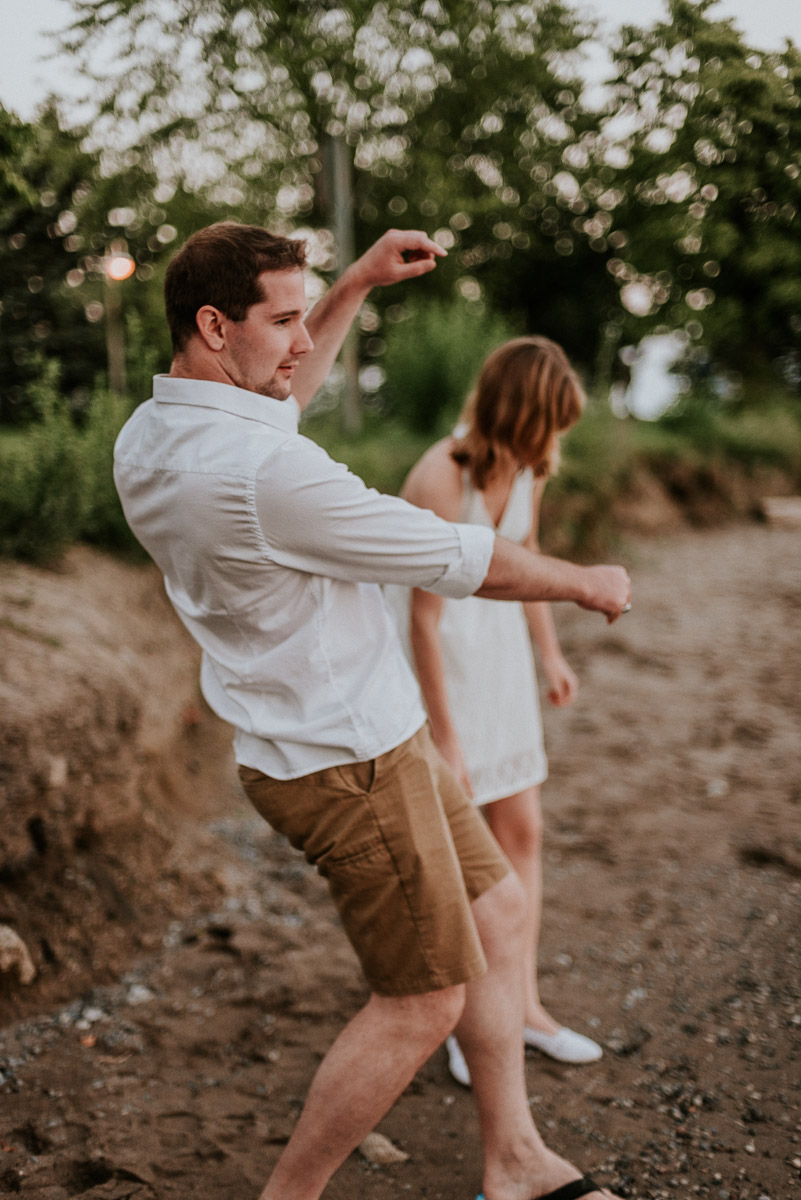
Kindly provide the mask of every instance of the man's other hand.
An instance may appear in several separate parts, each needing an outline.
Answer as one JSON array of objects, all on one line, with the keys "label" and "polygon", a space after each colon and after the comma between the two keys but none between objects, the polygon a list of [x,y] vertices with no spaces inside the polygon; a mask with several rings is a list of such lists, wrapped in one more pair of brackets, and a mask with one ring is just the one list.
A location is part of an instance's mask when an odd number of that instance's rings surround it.
[{"label": "man's other hand", "polygon": [[427,273],[435,268],[437,258],[446,256],[446,251],[421,231],[389,230],[349,268],[347,272],[360,287],[369,289],[375,286],[386,286]]}]

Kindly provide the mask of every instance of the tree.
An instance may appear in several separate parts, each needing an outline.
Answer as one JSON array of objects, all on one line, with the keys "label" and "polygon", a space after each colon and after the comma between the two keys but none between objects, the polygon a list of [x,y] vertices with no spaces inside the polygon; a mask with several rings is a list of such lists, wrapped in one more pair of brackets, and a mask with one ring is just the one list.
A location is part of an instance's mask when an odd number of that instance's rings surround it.
[{"label": "tree", "polygon": [[[714,0],[667,0],[667,18],[648,29],[623,28],[615,44],[611,103],[604,113],[585,106],[578,56],[594,29],[567,4],[453,0],[347,0],[184,0],[179,9],[145,0],[74,0],[77,18],[66,44],[73,53],[86,53],[106,38],[116,73],[107,79],[95,137],[109,165],[138,162],[223,211],[289,230],[291,223],[325,224],[332,197],[323,166],[327,138],[352,151],[357,252],[389,225],[424,226],[452,252],[425,287],[444,300],[457,288],[472,304],[486,303],[563,342],[571,355],[605,374],[619,338],[634,340],[661,326],[680,329],[750,375],[777,361],[798,362],[801,331],[798,208],[801,179],[801,68],[796,48],[769,55],[751,52],[731,22],[709,17]],[[401,296],[377,295],[367,321],[375,350],[384,308],[397,308]]]},{"label": "tree", "polygon": [[616,297],[580,223],[589,206],[576,179],[584,179],[596,139],[597,115],[581,107],[580,51],[594,28],[564,5],[546,4],[533,9],[522,5],[498,5],[462,13],[464,25],[454,28],[454,15],[449,9],[449,31],[455,39],[448,65],[451,81],[429,109],[413,115],[405,126],[403,152],[394,164],[380,162],[357,182],[357,198],[365,235],[392,214],[401,223],[442,226],[436,234],[451,251],[451,258],[439,267],[431,287],[445,293],[456,287],[469,300],[485,299],[489,306],[511,314],[524,326],[556,337],[584,361],[593,357],[598,325],[591,281],[596,279],[612,304]]},{"label": "tree", "polygon": [[[162,270],[175,240],[228,211],[209,205],[204,198],[162,183],[135,158],[128,164],[118,161],[104,172],[98,152],[85,149],[86,129],[65,129],[55,102],[50,102],[33,123],[24,123],[0,108],[0,275],[3,281],[0,314],[0,423],[24,423],[36,417],[36,404],[25,398],[48,361],[60,364],[60,386],[78,418],[98,375],[107,372],[108,309],[118,303],[122,319],[132,318],[136,335],[131,376],[134,398],[141,399],[149,387],[146,370],[169,361],[169,342],[164,324],[161,297]],[[136,273],[122,284],[110,284],[105,267],[112,253],[131,255]]]},{"label": "tree", "polygon": [[653,327],[681,328],[719,360],[750,376],[763,375],[776,363],[801,362],[801,54],[789,43],[781,53],[758,53],[747,46],[731,21],[709,18],[715,0],[670,0],[668,18],[649,29],[625,27],[616,46],[613,112],[629,129],[618,138],[630,161],[616,173],[617,203],[610,210],[618,250],[606,264],[620,286],[626,337],[637,338]]},{"label": "tree", "polygon": [[50,105],[34,125],[23,124],[0,108],[0,139],[3,143],[5,165],[0,182],[0,273],[3,279],[0,331],[0,421],[26,420],[30,414],[24,402],[25,388],[38,377],[43,359],[59,358],[64,364],[64,387],[69,391],[89,384],[102,361],[102,333],[87,320],[83,298],[76,287],[86,276],[80,265],[83,243],[74,210],[83,199],[93,164],[90,156],[81,150],[79,135],[62,130],[56,108]]},{"label": "tree", "polygon": [[[560,306],[579,327],[573,342],[585,341],[592,319],[586,307],[567,298],[565,259],[576,249],[571,281],[582,275],[578,250],[587,239],[570,225],[584,201],[562,206],[559,178],[566,154],[587,158],[581,146],[596,117],[581,111],[578,54],[594,28],[563,3],[509,3],[498,0],[354,0],[338,6],[318,0],[236,0],[186,0],[177,11],[141,0],[78,0],[75,25],[65,44],[73,54],[85,54],[104,39],[117,49],[108,58],[124,67],[107,80],[96,136],[129,156],[132,140],[161,173],[171,174],[246,216],[277,226],[300,219],[323,225],[331,208],[330,183],[323,169],[326,139],[347,144],[353,156],[357,251],[390,225],[431,227],[453,254],[428,285],[436,294],[460,286],[464,294],[523,309],[532,321],[556,334]],[[398,304],[398,296],[381,296],[376,305]]]}]

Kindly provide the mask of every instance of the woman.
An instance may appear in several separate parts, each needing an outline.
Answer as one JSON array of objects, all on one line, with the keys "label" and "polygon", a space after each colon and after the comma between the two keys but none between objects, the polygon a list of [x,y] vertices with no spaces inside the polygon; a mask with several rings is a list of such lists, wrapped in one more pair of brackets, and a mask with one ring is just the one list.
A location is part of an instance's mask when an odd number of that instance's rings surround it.
[{"label": "woman", "polygon": [[[536,642],[548,685],[548,700],[558,707],[572,702],[579,682],[562,654],[547,603],[502,604],[477,598],[450,600],[414,589],[408,623],[411,656],[422,688],[435,743],[475,802],[483,807],[488,823],[524,884],[528,902],[528,947],[523,967],[525,996],[523,1041],[562,1062],[581,1063],[597,1060],[603,1052],[594,1041],[560,1025],[541,1004],[536,980],[542,892],[540,787],[547,774],[531,641]],[[520,337],[498,348],[487,358],[455,434],[433,445],[411,472],[402,493],[410,501],[451,521],[486,524],[537,552],[540,505],[546,481],[557,465],[560,436],[579,419],[585,400],[583,390],[562,349],[547,338]],[[455,1037],[448,1040],[450,1070],[457,1080],[469,1087],[469,1072]]]}]

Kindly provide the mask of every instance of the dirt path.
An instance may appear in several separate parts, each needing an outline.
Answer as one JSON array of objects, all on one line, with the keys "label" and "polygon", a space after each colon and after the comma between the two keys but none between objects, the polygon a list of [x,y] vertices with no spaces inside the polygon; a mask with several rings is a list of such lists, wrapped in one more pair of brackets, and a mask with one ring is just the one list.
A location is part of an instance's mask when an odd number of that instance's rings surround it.
[{"label": "dirt path", "polygon": [[[527,1075],[534,1112],[549,1141],[579,1164],[639,1200],[700,1196],[723,1200],[790,1200],[801,1195],[801,802],[799,668],[801,597],[801,533],[750,526],[634,546],[628,556],[635,584],[635,609],[612,628],[567,606],[557,614],[566,650],[582,679],[581,699],[571,711],[546,715],[552,771],[546,794],[546,897],[542,955],[543,997],[557,1015],[605,1043],[604,1059],[591,1067],[569,1068],[531,1054]],[[0,1034],[0,1193],[49,1200],[80,1196],[118,1200],[254,1200],[296,1117],[311,1074],[334,1035],[365,995],[353,959],[331,914],[320,879],[248,812],[232,783],[220,816],[203,830],[205,855],[219,845],[224,877],[219,907],[172,927],[161,945],[119,981]],[[469,1095],[449,1081],[441,1050],[430,1060],[380,1128],[410,1155],[408,1162],[378,1169],[354,1154],[325,1193],[333,1200],[388,1200],[409,1195],[437,1200],[473,1200],[481,1178],[476,1123]]]}]

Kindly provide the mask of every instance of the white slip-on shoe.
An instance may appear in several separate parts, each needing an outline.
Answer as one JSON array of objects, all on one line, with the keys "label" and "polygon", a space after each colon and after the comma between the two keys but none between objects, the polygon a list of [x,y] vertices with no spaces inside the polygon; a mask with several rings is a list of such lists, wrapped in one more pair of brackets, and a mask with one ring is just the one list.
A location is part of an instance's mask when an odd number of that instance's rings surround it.
[{"label": "white slip-on shoe", "polygon": [[448,1057],[448,1067],[451,1075],[458,1083],[467,1088],[471,1088],[471,1079],[470,1072],[460,1047],[456,1038],[452,1035],[446,1039],[446,1046]]},{"label": "white slip-on shoe", "polygon": [[560,1028],[556,1034],[547,1034],[524,1025],[524,1045],[537,1049],[557,1061],[573,1064],[584,1064],[596,1061],[602,1057],[603,1051],[601,1046],[591,1039],[566,1027]]}]

